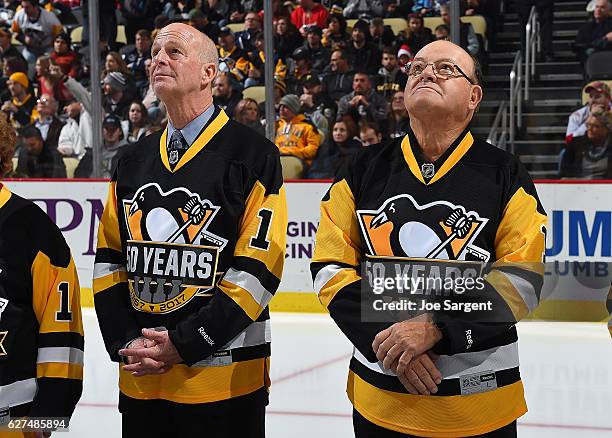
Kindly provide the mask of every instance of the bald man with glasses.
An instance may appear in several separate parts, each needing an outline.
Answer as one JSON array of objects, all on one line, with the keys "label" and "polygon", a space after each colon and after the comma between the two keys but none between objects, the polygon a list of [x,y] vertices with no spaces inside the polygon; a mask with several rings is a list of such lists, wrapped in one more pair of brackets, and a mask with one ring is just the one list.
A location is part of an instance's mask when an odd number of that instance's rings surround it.
[{"label": "bald man with glasses", "polygon": [[[469,125],[483,97],[479,66],[463,48],[446,41],[436,41],[422,48],[405,68],[408,80],[403,96],[411,124],[405,136],[362,149],[337,177],[321,203],[321,218],[311,270],[319,299],[354,346],[346,391],[353,405],[353,424],[356,437],[517,437],[516,419],[527,411],[519,369],[516,323],[537,305],[542,281],[546,216],[529,175],[516,157],[472,136]],[[447,266],[465,276],[469,267],[494,263],[486,275],[478,278],[478,287],[461,291],[455,282],[450,288],[429,289],[414,284],[400,296],[419,305],[426,303],[433,307],[401,313],[378,313],[371,280],[377,276],[368,267],[379,266],[385,261],[407,273],[427,272],[418,279],[443,278]],[[465,311],[466,303],[488,303],[477,311]]]}]

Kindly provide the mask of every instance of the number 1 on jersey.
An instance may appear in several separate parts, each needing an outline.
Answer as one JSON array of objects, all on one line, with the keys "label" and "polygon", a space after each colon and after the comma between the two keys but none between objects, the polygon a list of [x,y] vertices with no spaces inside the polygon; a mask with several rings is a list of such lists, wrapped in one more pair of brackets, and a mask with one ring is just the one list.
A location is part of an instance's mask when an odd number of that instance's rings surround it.
[{"label": "number 1 on jersey", "polygon": [[58,286],[58,292],[60,295],[60,310],[55,314],[56,321],[61,321],[63,322],[68,321],[72,321],[72,313],[69,308],[69,297],[70,299],[69,288],[70,286],[68,282],[61,282]]},{"label": "number 1 on jersey", "polygon": [[270,241],[267,238],[267,237],[271,222],[273,211],[268,209],[260,209],[257,215],[260,219],[260,223],[256,237],[252,238],[250,241],[250,246],[259,249],[264,250],[268,250]]}]

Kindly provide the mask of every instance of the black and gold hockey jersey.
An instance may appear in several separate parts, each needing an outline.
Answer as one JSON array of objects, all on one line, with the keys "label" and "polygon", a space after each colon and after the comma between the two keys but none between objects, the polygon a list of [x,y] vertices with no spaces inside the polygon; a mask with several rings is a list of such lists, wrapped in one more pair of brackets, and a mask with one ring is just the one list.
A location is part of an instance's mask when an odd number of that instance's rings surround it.
[{"label": "black and gold hockey jersey", "polygon": [[269,385],[270,330],[268,304],[279,285],[284,261],[287,213],[278,148],[263,137],[230,119],[223,110],[215,108],[214,114],[193,143],[174,167],[170,167],[166,147],[167,129],[143,139],[128,150],[119,162],[109,188],[108,199],[100,224],[93,282],[95,306],[106,347],[112,360],[121,361],[117,351],[140,335],[142,328],[164,327],[184,361],[161,375],[135,377],[120,369],[120,391],[134,399],[163,399],[181,403],[210,403],[265,390]]},{"label": "black and gold hockey jersey", "polygon": [[[546,217],[532,182],[525,169],[515,157],[473,137],[467,128],[436,163],[426,163],[413,134],[360,151],[336,179],[321,203],[321,216],[311,270],[320,301],[355,347],[349,373],[347,393],[356,410],[368,420],[384,428],[418,436],[447,437],[479,435],[506,425],[525,413],[526,409],[519,369],[517,335],[514,325],[537,305],[542,280]],[[392,323],[361,322],[360,263],[373,256],[409,260],[422,258],[495,263],[485,280],[484,296],[491,300],[501,322],[492,324],[470,318],[470,314],[440,310],[433,315],[444,337],[432,350],[440,355],[435,364],[444,376],[437,393],[429,396],[409,394],[392,371],[384,369],[372,349],[373,337]],[[448,224],[453,215],[469,218],[469,226],[459,235]],[[463,382],[471,382],[474,377],[478,382],[494,380],[494,384],[465,388]]]},{"label": "black and gold hockey jersey", "polygon": [[80,304],[80,293],[77,271],[69,249],[60,231],[48,216],[36,205],[12,193],[0,183],[0,408],[2,420],[6,420],[7,408],[11,417],[70,417],[81,395],[82,389],[84,340]]}]

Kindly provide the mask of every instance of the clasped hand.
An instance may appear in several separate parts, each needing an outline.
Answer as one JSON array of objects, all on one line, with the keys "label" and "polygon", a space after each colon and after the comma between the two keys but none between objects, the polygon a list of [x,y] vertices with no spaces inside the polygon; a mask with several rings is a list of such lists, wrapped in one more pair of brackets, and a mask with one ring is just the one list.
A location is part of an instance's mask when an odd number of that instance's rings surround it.
[{"label": "clasped hand", "polygon": [[150,329],[142,329],[142,337],[136,339],[129,344],[127,348],[119,350],[119,354],[125,357],[128,364],[123,366],[124,370],[130,372],[137,377],[148,375],[162,374],[166,372],[175,364],[182,362],[182,359],[169,337],[167,330],[162,331],[158,331]]}]

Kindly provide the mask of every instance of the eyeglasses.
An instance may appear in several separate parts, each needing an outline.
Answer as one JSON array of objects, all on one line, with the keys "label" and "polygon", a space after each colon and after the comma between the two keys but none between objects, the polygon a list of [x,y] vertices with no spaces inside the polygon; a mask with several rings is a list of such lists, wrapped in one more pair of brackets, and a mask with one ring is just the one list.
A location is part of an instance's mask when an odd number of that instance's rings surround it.
[{"label": "eyeglasses", "polygon": [[37,103],[41,104],[45,104],[45,105],[49,103],[49,100],[46,98],[39,98],[37,101]]},{"label": "eyeglasses", "polygon": [[433,71],[436,77],[446,80],[453,78],[463,77],[472,85],[476,84],[463,72],[459,66],[447,60],[441,60],[433,62],[428,62],[417,60],[408,63],[403,67],[404,71],[409,77],[414,78],[423,74],[428,65],[432,65]]}]

